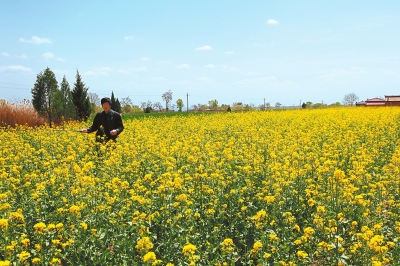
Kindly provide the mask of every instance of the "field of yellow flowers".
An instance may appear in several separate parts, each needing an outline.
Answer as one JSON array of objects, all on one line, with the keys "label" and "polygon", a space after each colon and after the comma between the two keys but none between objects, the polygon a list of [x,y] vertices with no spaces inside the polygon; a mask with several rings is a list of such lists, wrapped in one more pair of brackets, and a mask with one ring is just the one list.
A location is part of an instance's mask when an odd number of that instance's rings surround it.
[{"label": "field of yellow flowers", "polygon": [[124,121],[125,130],[120,136],[117,143],[96,144],[94,134],[83,134],[71,131],[87,126],[83,124],[68,124],[55,130],[47,127],[32,129],[24,126],[1,128],[0,136],[0,265],[271,265],[400,265],[400,108],[340,108],[336,109],[277,111],[180,116],[166,118],[146,118]]}]

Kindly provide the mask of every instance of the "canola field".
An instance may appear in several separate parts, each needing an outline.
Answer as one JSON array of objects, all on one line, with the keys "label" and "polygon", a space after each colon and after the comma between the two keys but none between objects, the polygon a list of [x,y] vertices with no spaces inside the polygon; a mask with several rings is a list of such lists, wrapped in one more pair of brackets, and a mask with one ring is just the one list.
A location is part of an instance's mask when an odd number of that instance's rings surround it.
[{"label": "canola field", "polygon": [[69,124],[57,129],[46,128],[32,129],[22,126],[0,129],[0,265],[316,265],[400,265],[400,108],[339,108],[334,109],[251,112],[135,119],[124,121],[125,129],[116,143],[96,144],[94,134],[83,134],[71,131],[91,124]]}]

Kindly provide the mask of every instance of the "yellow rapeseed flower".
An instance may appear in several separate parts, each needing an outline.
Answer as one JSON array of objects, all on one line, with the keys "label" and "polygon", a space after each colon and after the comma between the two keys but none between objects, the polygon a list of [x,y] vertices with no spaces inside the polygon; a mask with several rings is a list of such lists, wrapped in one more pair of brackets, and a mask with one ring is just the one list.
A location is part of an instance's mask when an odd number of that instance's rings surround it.
[{"label": "yellow rapeseed flower", "polygon": [[4,229],[7,230],[8,228],[8,220],[3,218],[4,219],[0,219],[0,229]]},{"label": "yellow rapeseed flower", "polygon": [[192,255],[194,254],[196,250],[196,246],[190,243],[187,244],[183,247],[182,252],[185,255],[183,256]]}]

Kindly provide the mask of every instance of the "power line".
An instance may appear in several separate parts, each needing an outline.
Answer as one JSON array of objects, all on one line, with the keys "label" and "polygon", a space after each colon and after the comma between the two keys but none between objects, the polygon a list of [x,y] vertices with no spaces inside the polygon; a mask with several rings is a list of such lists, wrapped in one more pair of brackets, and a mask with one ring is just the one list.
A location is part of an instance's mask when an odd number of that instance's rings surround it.
[{"label": "power line", "polygon": [[10,89],[23,90],[29,90],[31,89],[25,88],[20,88],[12,87],[8,87],[0,86],[0,88],[6,89]]},{"label": "power line", "polygon": [[13,85],[19,85],[24,86],[28,86],[30,85],[22,84],[10,83],[0,82],[0,84],[4,84]]}]

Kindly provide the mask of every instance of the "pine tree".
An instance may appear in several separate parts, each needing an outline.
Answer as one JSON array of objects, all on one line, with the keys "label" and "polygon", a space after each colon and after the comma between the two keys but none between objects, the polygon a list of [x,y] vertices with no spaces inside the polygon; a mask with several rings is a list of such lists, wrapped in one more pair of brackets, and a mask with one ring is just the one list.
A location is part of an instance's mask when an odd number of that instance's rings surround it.
[{"label": "pine tree", "polygon": [[56,78],[54,73],[48,67],[42,72],[37,75],[37,79],[34,86],[31,90],[32,96],[32,103],[37,112],[42,116],[47,116],[49,123],[50,127],[52,127],[53,118],[53,114],[57,107],[57,105],[53,103],[53,99],[56,95],[58,91],[58,86]]},{"label": "pine tree", "polygon": [[116,105],[116,102],[115,97],[113,92],[112,90],[111,99],[111,107],[115,112],[115,109],[114,109]]},{"label": "pine tree", "polygon": [[76,115],[79,120],[83,119],[86,121],[90,115],[91,109],[89,98],[87,93],[88,89],[85,85],[85,84],[82,80],[78,71],[77,69],[76,79],[72,93],[72,99],[75,107],[76,113]]},{"label": "pine tree", "polygon": [[36,111],[42,116],[45,114],[46,106],[45,102],[46,103],[44,95],[44,91],[45,87],[43,77],[43,72],[41,71],[37,76],[36,81],[33,88],[31,89],[32,99],[32,104]]},{"label": "pine tree", "polygon": [[111,99],[110,98],[111,102],[111,109],[119,113],[121,113],[121,105],[117,97],[116,99],[112,90]]},{"label": "pine tree", "polygon": [[119,113],[121,113],[121,105],[118,98],[116,100],[116,106],[114,110]]},{"label": "pine tree", "polygon": [[58,93],[56,98],[57,102],[57,111],[58,117],[59,117],[63,116],[65,120],[77,118],[76,117],[76,113],[75,108],[73,101],[72,94],[69,83],[66,79],[65,74],[62,81],[60,84],[60,89]]}]

